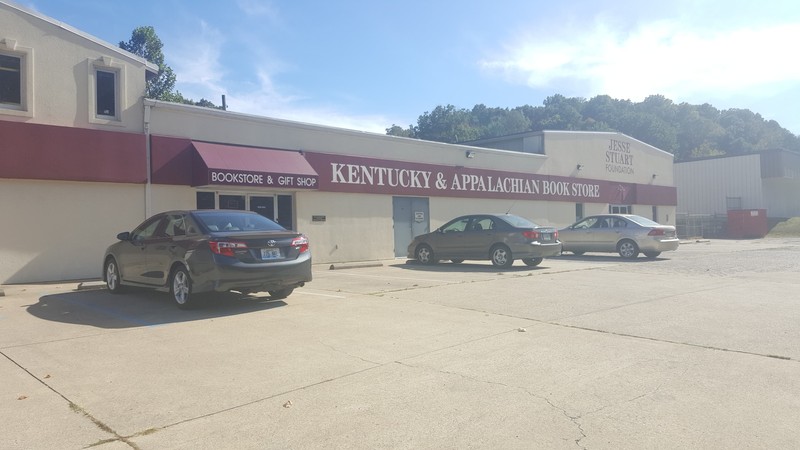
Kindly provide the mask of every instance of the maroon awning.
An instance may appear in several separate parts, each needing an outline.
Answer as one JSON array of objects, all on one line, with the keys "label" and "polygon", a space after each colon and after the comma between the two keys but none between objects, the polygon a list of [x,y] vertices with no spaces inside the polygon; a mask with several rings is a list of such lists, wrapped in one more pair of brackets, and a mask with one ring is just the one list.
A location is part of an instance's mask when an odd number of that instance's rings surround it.
[{"label": "maroon awning", "polygon": [[218,185],[227,185],[300,189],[318,189],[318,175],[300,152],[228,145],[192,141],[192,145],[197,153],[194,165],[193,186]]}]

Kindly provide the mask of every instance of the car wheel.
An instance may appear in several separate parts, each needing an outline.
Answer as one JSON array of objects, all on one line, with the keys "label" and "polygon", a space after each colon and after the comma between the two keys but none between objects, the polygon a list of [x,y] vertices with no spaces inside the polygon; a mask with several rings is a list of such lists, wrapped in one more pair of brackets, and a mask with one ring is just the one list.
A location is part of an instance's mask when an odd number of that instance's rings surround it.
[{"label": "car wheel", "polygon": [[283,299],[291,295],[294,290],[294,288],[286,288],[282,289],[273,291],[268,291],[271,298],[274,299]]},{"label": "car wheel", "polygon": [[492,264],[498,267],[510,267],[513,263],[513,258],[512,254],[510,250],[507,246],[503,245],[495,245],[490,251],[490,257]]},{"label": "car wheel", "polygon": [[106,283],[108,290],[112,293],[117,294],[122,292],[123,288],[121,284],[121,278],[119,268],[117,264],[115,259],[112,257],[106,261],[105,272]]},{"label": "car wheel", "polygon": [[654,251],[649,251],[647,252],[643,252],[646,257],[652,259],[654,259],[658,257],[661,253],[662,252]]},{"label": "car wheel", "polygon": [[521,260],[528,266],[538,266],[543,260],[544,259],[540,257],[538,258],[527,258]]},{"label": "car wheel", "polygon": [[178,308],[183,309],[189,309],[192,305],[191,278],[187,271],[184,267],[178,267],[173,272],[171,279],[171,287],[170,292]]},{"label": "car wheel", "polygon": [[423,264],[433,264],[437,262],[434,255],[433,251],[431,247],[427,245],[420,245],[416,250],[415,254],[417,261]]},{"label": "car wheel", "polygon": [[463,259],[451,259],[451,262],[454,264],[459,264],[463,262],[465,260]]},{"label": "car wheel", "polygon": [[637,257],[639,253],[639,249],[636,243],[630,240],[623,240],[618,244],[617,249],[618,252],[621,257],[627,259],[633,259]]},{"label": "car wheel", "polygon": [[582,251],[572,251],[573,255],[580,256],[584,254],[586,252]]}]

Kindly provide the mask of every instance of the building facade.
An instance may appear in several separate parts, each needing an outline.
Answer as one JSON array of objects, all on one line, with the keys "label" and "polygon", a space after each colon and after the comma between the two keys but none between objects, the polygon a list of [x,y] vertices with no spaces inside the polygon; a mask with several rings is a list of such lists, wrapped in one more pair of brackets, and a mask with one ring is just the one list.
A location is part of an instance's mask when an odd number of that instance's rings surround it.
[{"label": "building facade", "polygon": [[151,214],[172,209],[221,208],[254,210],[310,237],[315,263],[377,260],[405,256],[407,245],[415,235],[426,232],[463,213],[510,211],[544,225],[566,226],[582,216],[605,212],[630,212],[671,224],[675,221],[677,195],[673,180],[673,155],[618,133],[570,132],[529,133],[460,146],[315,125],[145,99],[145,82],[158,68],[137,57],[54,20],[0,0],[0,62],[10,75],[0,79],[0,209],[3,231],[0,235],[0,284],[95,278],[100,277],[102,253],[118,232],[129,230]]}]

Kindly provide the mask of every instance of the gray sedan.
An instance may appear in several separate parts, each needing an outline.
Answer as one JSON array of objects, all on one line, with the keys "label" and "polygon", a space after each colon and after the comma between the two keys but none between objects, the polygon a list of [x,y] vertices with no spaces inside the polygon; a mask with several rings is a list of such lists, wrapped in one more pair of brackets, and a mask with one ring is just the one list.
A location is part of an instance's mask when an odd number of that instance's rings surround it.
[{"label": "gray sedan", "polygon": [[433,264],[441,260],[450,260],[454,263],[460,263],[466,260],[489,260],[497,267],[510,267],[515,259],[519,259],[529,266],[535,266],[541,263],[543,258],[560,254],[561,244],[558,240],[558,231],[552,227],[542,227],[524,218],[509,214],[477,214],[455,218],[432,232],[415,237],[408,248],[408,257],[424,264]]},{"label": "gray sedan", "polygon": [[312,280],[311,257],[308,240],[303,234],[290,230],[254,212],[221,210],[196,210],[192,211],[170,211],[155,215],[130,232],[119,233],[117,242],[108,247],[103,260],[103,278],[112,293],[120,293],[125,286],[145,287],[170,291],[177,306],[183,309],[190,307],[196,294],[234,290],[244,294],[267,290],[273,299],[285,298],[297,288]]},{"label": "gray sedan", "polygon": [[675,251],[679,245],[675,227],[668,225],[662,225],[649,219],[637,215],[623,214],[608,214],[587,217],[566,228],[559,230],[559,234],[563,247],[563,251],[568,251],[578,255],[588,252],[617,252],[621,257],[629,259],[636,258],[641,251],[647,258],[655,258],[665,251]]}]

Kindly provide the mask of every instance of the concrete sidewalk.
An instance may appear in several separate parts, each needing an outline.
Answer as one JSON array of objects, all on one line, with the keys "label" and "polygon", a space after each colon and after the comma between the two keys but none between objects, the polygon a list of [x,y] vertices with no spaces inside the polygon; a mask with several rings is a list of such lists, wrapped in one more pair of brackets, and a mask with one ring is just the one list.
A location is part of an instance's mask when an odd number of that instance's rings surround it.
[{"label": "concrete sidewalk", "polygon": [[281,302],[261,296],[218,295],[191,312],[176,309],[166,294],[133,291],[117,297],[101,289],[76,290],[78,283],[5,287],[7,296],[0,298],[0,449],[325,448],[616,448],[799,448],[800,440],[796,419],[800,406],[800,308],[795,298],[800,240],[766,243],[709,243],[687,246],[667,258],[631,262],[612,255],[549,258],[538,268],[517,265],[503,272],[483,263],[426,267],[395,260],[345,271],[316,265],[313,282]]}]

